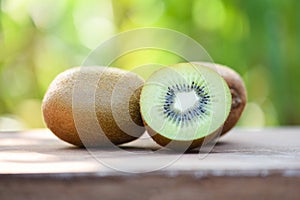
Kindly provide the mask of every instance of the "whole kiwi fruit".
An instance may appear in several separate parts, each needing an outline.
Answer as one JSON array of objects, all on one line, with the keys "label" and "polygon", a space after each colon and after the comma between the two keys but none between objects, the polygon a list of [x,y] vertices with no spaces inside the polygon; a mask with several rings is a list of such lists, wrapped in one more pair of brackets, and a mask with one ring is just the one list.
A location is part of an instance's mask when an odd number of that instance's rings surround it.
[{"label": "whole kiwi fruit", "polygon": [[246,90],[245,85],[240,75],[235,71],[233,69],[223,65],[207,62],[194,62],[214,70],[222,76],[228,85],[229,86],[232,97],[232,102],[231,109],[229,115],[224,124],[222,130],[221,135],[223,135],[231,130],[236,124],[240,118],[242,114],[246,104],[247,100],[247,94]]},{"label": "whole kiwi fruit", "polygon": [[179,63],[174,65],[162,68],[153,73],[146,81],[142,90],[140,100],[141,115],[146,128],[151,137],[160,145],[175,150],[184,151],[198,147],[205,141],[211,141],[221,129],[230,112],[231,102],[231,96],[229,88],[225,81],[216,71],[197,63]]},{"label": "whole kiwi fruit", "polygon": [[116,145],[132,141],[140,136],[145,131],[139,111],[140,110],[139,99],[141,90],[144,80],[134,73],[115,68],[94,66],[84,66],[69,69],[63,72],[56,77],[50,85],[44,97],[42,104],[42,109],[44,120],[47,126],[56,136],[62,140],[77,146],[105,147],[113,144]]}]

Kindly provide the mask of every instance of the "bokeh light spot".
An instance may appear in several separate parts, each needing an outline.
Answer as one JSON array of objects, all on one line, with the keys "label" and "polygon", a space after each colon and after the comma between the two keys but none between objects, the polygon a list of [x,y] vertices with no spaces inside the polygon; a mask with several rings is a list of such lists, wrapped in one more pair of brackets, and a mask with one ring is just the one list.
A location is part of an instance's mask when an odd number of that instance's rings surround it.
[{"label": "bokeh light spot", "polygon": [[132,5],[128,14],[130,19],[136,24],[141,25],[150,25],[154,23],[161,17],[164,12],[165,9],[164,2],[159,0],[142,0],[144,1],[137,0],[133,0]]},{"label": "bokeh light spot", "polygon": [[264,127],[265,123],[265,115],[263,111],[260,106],[257,103],[251,102],[247,104],[243,114],[240,120],[240,125],[246,127],[251,127],[260,128]]},{"label": "bokeh light spot", "polygon": [[92,49],[96,48],[99,44],[101,42],[113,35],[115,32],[115,26],[113,22],[113,18],[111,1],[106,0],[101,2],[93,1],[88,3],[83,1],[85,3],[79,3],[74,10],[73,14],[74,18],[74,23],[78,32],[79,39],[86,48]]},{"label": "bokeh light spot", "polygon": [[223,26],[225,20],[226,14],[222,1],[218,0],[204,0],[200,1],[195,1],[195,3],[193,11],[193,15],[194,21],[195,21],[197,26],[206,30],[211,31],[216,30]]}]

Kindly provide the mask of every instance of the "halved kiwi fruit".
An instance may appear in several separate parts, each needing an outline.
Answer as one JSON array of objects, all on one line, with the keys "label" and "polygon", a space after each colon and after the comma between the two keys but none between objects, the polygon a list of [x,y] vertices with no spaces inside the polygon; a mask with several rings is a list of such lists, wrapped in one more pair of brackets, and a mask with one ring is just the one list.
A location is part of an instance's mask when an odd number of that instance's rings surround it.
[{"label": "halved kiwi fruit", "polygon": [[77,146],[105,146],[113,144],[120,144],[134,140],[141,135],[145,131],[140,114],[139,99],[141,90],[144,80],[137,75],[120,69],[94,66],[96,67],[80,67],[67,70],[58,75],[50,85],[43,99],[42,108],[44,119],[47,126],[54,134],[62,140]]},{"label": "halved kiwi fruit", "polygon": [[165,67],[153,73],[146,81],[141,93],[140,102],[141,112],[146,129],[153,139],[159,144],[177,150],[185,150],[194,148],[200,146],[203,142],[205,137],[212,138],[221,128],[229,114],[231,105],[231,95],[228,86],[222,77],[212,69],[205,67],[200,64],[184,63],[180,63],[169,67]]},{"label": "halved kiwi fruit", "polygon": [[224,124],[221,134],[223,135],[233,128],[239,120],[244,109],[247,101],[247,94],[246,90],[245,85],[241,77],[237,72],[230,68],[226,66],[218,64],[206,62],[196,62],[196,63],[214,70],[222,76],[228,85],[228,88],[229,86],[232,97],[232,102],[231,109],[229,115]]}]

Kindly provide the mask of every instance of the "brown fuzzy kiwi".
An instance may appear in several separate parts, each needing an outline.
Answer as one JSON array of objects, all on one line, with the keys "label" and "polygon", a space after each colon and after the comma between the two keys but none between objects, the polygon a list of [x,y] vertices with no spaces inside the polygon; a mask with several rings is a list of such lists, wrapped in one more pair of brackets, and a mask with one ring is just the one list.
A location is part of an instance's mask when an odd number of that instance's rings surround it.
[{"label": "brown fuzzy kiwi", "polygon": [[[77,146],[107,146],[112,144],[122,144],[133,140],[140,136],[145,131],[139,111],[139,97],[144,80],[137,75],[120,69],[94,66],[95,67],[79,67],[70,69],[63,72],[56,77],[49,87],[43,99],[42,108],[45,123],[50,130],[59,138],[67,142]],[[92,99],[87,96],[88,91],[92,92]]]},{"label": "brown fuzzy kiwi", "polygon": [[225,122],[222,130],[221,135],[223,135],[232,129],[236,124],[240,118],[243,111],[245,107],[247,100],[247,94],[244,82],[238,73],[232,69],[226,66],[218,64],[206,62],[194,62],[200,64],[206,67],[208,67],[214,70],[222,76],[228,85],[229,86],[232,97],[232,103],[230,112],[228,117]]}]

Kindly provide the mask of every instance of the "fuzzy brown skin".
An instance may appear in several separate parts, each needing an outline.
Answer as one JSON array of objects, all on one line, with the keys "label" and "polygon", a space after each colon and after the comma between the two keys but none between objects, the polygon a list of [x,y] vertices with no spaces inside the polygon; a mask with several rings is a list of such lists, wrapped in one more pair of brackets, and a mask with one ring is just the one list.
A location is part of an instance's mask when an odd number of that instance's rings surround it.
[{"label": "fuzzy brown skin", "polygon": [[150,127],[144,122],[146,129],[149,134],[156,143],[162,146],[167,147],[170,149],[181,152],[186,152],[192,149],[199,147],[201,147],[201,145],[205,145],[217,137],[219,134],[220,129],[219,129],[213,133],[205,137],[201,138],[191,141],[182,141],[172,140],[163,136],[164,135],[159,134]]},{"label": "fuzzy brown skin", "polygon": [[[144,81],[137,75],[120,69],[103,67],[82,67],[80,68],[72,68],[58,75],[50,85],[43,99],[42,108],[44,120],[48,128],[59,138],[71,144],[82,147],[83,146],[107,146],[112,144],[122,144],[133,140],[140,136],[146,130],[143,126],[139,110],[139,99],[141,88],[134,90],[137,85],[143,85]],[[94,91],[95,101],[89,101],[85,99],[85,91],[78,90],[81,100],[75,105],[73,101],[74,89],[78,83],[85,84]],[[94,128],[91,122],[94,119],[100,128],[99,130]],[[116,101],[115,109],[113,113],[113,104]],[[96,80],[95,85],[91,80]],[[127,115],[124,114],[124,110],[127,111]],[[118,122],[115,121],[118,117]],[[132,125],[134,121],[135,125]]]},{"label": "fuzzy brown skin", "polygon": [[232,103],[230,112],[225,122],[222,130],[221,135],[223,135],[232,129],[236,124],[241,116],[242,113],[245,107],[247,100],[247,94],[246,89],[244,83],[242,79],[238,73],[232,69],[226,66],[218,64],[205,62],[194,62],[204,66],[208,67],[212,69],[221,75],[229,86],[232,97]]}]

